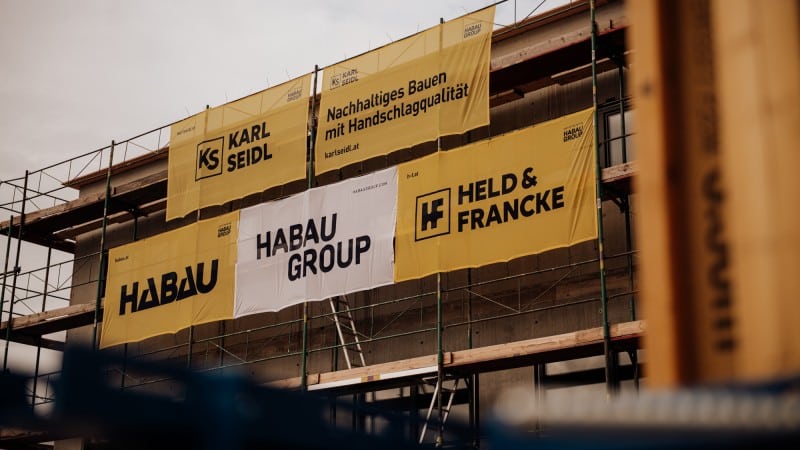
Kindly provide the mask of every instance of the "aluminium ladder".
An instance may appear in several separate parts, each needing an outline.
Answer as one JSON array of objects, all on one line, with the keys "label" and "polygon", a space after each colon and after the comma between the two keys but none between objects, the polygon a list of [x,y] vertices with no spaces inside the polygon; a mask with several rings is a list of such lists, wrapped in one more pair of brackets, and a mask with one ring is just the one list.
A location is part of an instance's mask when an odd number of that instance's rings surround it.
[{"label": "aluminium ladder", "polygon": [[355,367],[362,367],[366,366],[362,347],[349,304],[345,295],[329,298],[330,305],[333,313],[333,317],[342,349],[348,369]]},{"label": "aluminium ladder", "polygon": [[[420,435],[418,443],[423,444],[433,412],[437,408],[439,395],[448,394],[446,405],[443,405],[441,412],[441,421],[438,426],[443,427],[446,422],[452,407],[458,388],[459,378],[442,378],[440,381],[438,377],[423,378],[426,383],[435,385],[434,391],[432,397]],[[442,436],[437,434],[436,441],[437,445],[441,445]],[[450,388],[445,384],[450,381]]]}]

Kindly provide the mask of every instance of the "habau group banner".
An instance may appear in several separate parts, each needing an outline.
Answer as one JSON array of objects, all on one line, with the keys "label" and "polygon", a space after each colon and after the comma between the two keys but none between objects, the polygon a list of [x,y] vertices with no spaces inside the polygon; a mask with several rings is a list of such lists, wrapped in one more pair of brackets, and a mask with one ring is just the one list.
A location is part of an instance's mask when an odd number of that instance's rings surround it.
[{"label": "habau group banner", "polygon": [[199,222],[162,234],[109,250],[108,271],[100,346],[102,348],[127,342],[131,342],[166,333],[175,332],[193,325],[232,318],[235,268],[237,250],[236,241],[239,213],[235,212]]},{"label": "habau group banner", "polygon": [[343,294],[393,283],[393,242],[397,210],[397,167],[307,191],[280,201],[271,202],[242,210],[240,219],[236,273],[236,295],[234,316],[238,317],[261,312],[276,311],[300,302],[319,300]]},{"label": "habau group banner", "polygon": [[433,273],[490,264],[573,244],[596,238],[595,177],[593,146],[593,110],[589,109],[538,125],[454,150],[434,154],[399,166],[399,214],[397,224],[395,281],[419,278]]},{"label": "habau group banner", "polygon": [[316,173],[323,173],[349,164],[436,139],[440,136],[463,133],[489,124],[489,74],[491,39],[494,17],[494,5],[435,27],[324,69],[315,152]]},{"label": "habau group banner", "polygon": [[204,207],[217,205],[306,177],[306,161],[308,110],[311,74],[309,74],[244,98],[197,114],[171,126],[171,135],[168,167],[167,220],[178,218]]}]

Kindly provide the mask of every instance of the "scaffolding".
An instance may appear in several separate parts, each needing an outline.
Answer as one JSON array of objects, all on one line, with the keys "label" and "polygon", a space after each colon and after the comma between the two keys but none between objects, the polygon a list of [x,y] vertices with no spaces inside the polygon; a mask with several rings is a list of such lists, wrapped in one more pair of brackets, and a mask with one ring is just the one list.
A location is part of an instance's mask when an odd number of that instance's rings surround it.
[{"label": "scaffolding", "polygon": [[[456,405],[466,405],[466,419],[473,446],[481,445],[481,376],[502,370],[532,368],[535,391],[552,382],[560,385],[604,383],[610,393],[618,390],[622,379],[632,380],[637,389],[640,375],[638,352],[645,324],[636,315],[636,258],[631,220],[631,180],[636,171],[628,146],[631,129],[625,125],[629,102],[626,92],[626,21],[619,2],[612,2],[603,22],[597,21],[591,7],[591,25],[569,30],[560,43],[526,44],[498,56],[491,70],[491,106],[498,114],[536,92],[553,93],[568,89],[601,91],[610,100],[593,99],[596,115],[599,223],[614,229],[612,241],[600,230],[600,240],[480,268],[459,270],[247,318],[191,327],[173,335],[118,347],[121,364],[109,368],[105,377],[122,390],[171,391],[176,380],[139,370],[143,361],[173,362],[196,372],[220,373],[246,372],[255,382],[283,388],[322,392],[330,397],[329,422],[374,434],[383,427],[376,408],[400,411],[412,418],[406,437],[414,442],[443,444],[448,438],[444,425]],[[3,316],[0,333],[5,339],[4,370],[9,366],[9,348],[12,342],[36,346],[35,368],[27,384],[31,409],[44,413],[53,400],[52,384],[59,372],[40,373],[41,350],[64,351],[65,342],[51,334],[67,331],[72,339],[96,343],[102,318],[105,260],[109,246],[142,238],[141,220],[155,220],[162,228],[181,225],[191,218],[166,224],[158,217],[165,207],[167,172],[157,169],[167,158],[166,126],[0,183],[0,209],[9,215],[0,225],[0,234],[7,236],[0,306]],[[306,186],[284,186],[261,194],[255,202],[281,198],[300,190],[380,168],[430,152],[431,148],[416,148],[357,164],[325,178],[315,178],[310,147]],[[589,4],[580,2],[494,33],[494,45],[502,45],[548,24],[572,20],[590,12]],[[605,357],[602,367],[548,374],[548,364],[594,356]],[[445,149],[506,131],[500,126],[441,141]],[[44,250],[45,267],[20,268],[23,253],[26,267],[33,258],[25,247]],[[240,201],[198,212],[195,220],[242,207]],[[530,117],[528,123],[564,115],[570,105],[555,105],[547,109],[548,117]],[[357,406],[343,413],[337,399],[348,398]],[[131,180],[128,174],[152,166],[147,175]],[[619,116],[620,129],[612,129],[607,118]],[[559,321],[559,317],[569,313],[572,321]],[[629,364],[621,365],[620,355],[626,355]],[[310,107],[317,109],[315,92]]]}]

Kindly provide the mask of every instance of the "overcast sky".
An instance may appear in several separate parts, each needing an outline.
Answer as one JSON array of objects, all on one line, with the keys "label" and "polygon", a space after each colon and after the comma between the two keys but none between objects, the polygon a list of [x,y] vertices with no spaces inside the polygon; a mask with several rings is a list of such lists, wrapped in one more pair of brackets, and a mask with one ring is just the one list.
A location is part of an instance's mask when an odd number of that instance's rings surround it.
[{"label": "overcast sky", "polygon": [[[23,176],[26,169],[34,170],[107,145],[114,139],[119,141],[197,113],[207,105],[215,106],[311,71],[315,64],[328,65],[437,24],[440,18],[450,19],[493,3],[489,0],[318,1],[196,0],[167,1],[159,0],[0,0],[0,181]],[[498,6],[497,23],[508,24],[527,15],[543,1],[510,1]],[[538,14],[567,0],[548,0],[537,10]]]}]

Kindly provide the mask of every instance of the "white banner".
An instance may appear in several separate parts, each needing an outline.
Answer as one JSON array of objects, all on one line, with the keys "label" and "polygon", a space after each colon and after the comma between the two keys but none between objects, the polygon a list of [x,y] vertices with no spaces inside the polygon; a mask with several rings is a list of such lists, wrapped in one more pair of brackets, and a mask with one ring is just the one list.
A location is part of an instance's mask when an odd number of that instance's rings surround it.
[{"label": "white banner", "polygon": [[286,199],[255,206],[241,211],[239,230],[234,317],[279,310],[304,301],[313,301],[393,283],[393,242],[397,209],[397,167],[323,187],[313,189]]}]

